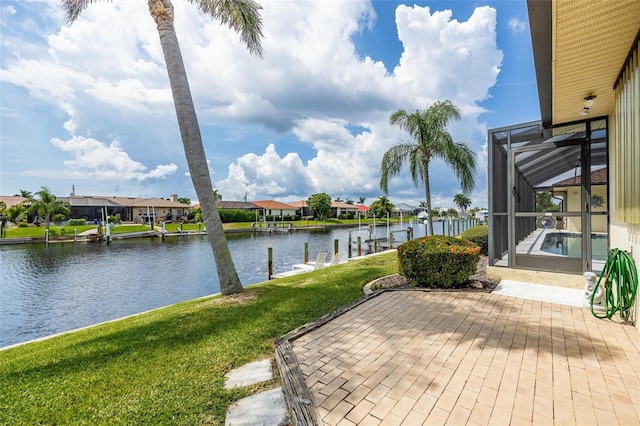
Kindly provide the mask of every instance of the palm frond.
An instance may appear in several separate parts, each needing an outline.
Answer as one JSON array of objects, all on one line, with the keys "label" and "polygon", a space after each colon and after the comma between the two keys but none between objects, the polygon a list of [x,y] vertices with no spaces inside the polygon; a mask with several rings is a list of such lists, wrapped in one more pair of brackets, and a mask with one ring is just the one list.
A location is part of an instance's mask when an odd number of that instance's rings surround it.
[{"label": "palm frond", "polygon": [[96,3],[101,0],[60,0],[61,4],[66,16],[67,20],[69,24],[73,23],[86,8],[92,3]]},{"label": "palm frond", "polygon": [[198,6],[202,12],[218,20],[225,25],[237,32],[250,53],[262,58],[263,52],[261,41],[263,36],[262,27],[262,18],[260,12],[262,8],[258,3],[253,0],[188,0],[189,2]]},{"label": "palm frond", "polygon": [[385,194],[388,192],[388,181],[399,174],[406,158],[411,156],[412,152],[416,147],[416,144],[406,143],[400,143],[391,147],[383,156],[380,172],[381,174],[380,183],[380,187]]},{"label": "palm frond", "polygon": [[411,152],[409,159],[409,168],[412,179],[416,188],[422,183],[424,182],[425,161],[428,166],[428,153],[424,152],[421,146],[417,145]]},{"label": "palm frond", "polygon": [[423,117],[428,123],[430,128],[437,129],[444,129],[453,121],[460,119],[460,113],[458,108],[451,102],[447,100],[448,101],[438,101],[431,105],[425,113]]},{"label": "palm frond", "polygon": [[450,148],[447,161],[451,166],[456,176],[460,181],[462,190],[465,195],[470,193],[473,189],[475,185],[476,171],[476,155],[466,143],[454,143]]}]

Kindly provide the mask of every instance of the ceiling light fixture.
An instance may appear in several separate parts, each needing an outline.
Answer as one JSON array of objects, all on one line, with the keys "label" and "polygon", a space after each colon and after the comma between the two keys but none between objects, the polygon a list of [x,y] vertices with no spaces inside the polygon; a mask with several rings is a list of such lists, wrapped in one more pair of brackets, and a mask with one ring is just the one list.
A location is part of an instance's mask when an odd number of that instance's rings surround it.
[{"label": "ceiling light fixture", "polygon": [[594,100],[596,97],[596,95],[589,95],[584,98],[583,110],[580,113],[580,115],[585,116],[589,114],[589,109],[593,106],[595,102]]}]

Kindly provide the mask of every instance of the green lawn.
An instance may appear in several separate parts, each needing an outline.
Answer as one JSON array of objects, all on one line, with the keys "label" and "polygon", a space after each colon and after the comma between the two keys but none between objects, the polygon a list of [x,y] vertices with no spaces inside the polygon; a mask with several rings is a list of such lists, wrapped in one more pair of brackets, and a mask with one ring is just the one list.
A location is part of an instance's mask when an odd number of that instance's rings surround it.
[{"label": "green lawn", "polygon": [[[0,424],[22,425],[41,424],[190,424],[222,425],[228,405],[237,399],[259,391],[261,384],[247,389],[223,390],[225,372],[249,362],[264,358],[273,358],[275,339],[300,326],[362,297],[361,287],[372,279],[397,272],[396,253],[388,253],[305,274],[251,286],[240,295],[225,298],[215,297],[186,302],[146,314],[0,352]],[[272,387],[277,383],[268,383],[262,386]]]},{"label": "green lawn", "polygon": [[[27,227],[11,227],[5,228],[5,238],[45,238],[45,226],[29,226]],[[79,234],[84,231],[97,228],[97,225],[69,226],[56,226],[51,223],[49,236],[52,238],[63,236],[68,237],[72,237],[74,234],[74,229]],[[118,234],[148,230],[149,230],[149,225],[117,225],[110,231],[114,234]]]},{"label": "green lawn", "polygon": [[[5,228],[5,238],[45,238],[45,226],[29,226],[27,227],[9,227]],[[52,224],[50,226],[50,237],[56,237],[61,236],[64,230],[65,236],[74,236],[74,229],[76,229],[78,234],[89,229],[95,228],[97,225],[71,226],[61,226],[59,227]]]},{"label": "green lawn", "polygon": [[167,232],[177,232],[178,229],[182,229],[184,231],[198,231],[204,229],[204,225],[195,223],[186,223],[182,224],[178,223],[168,223],[164,225]]},{"label": "green lawn", "polygon": [[[116,225],[111,229],[111,233],[114,234],[122,234],[135,232],[148,231],[151,229],[148,225]],[[104,229],[103,232],[104,234]]]}]

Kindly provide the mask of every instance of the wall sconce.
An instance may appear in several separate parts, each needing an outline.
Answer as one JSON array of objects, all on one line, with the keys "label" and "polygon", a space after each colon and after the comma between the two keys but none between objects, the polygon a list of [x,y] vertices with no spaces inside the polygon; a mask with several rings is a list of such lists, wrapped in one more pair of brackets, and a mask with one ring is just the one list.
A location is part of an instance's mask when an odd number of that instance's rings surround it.
[{"label": "wall sconce", "polygon": [[583,110],[580,113],[581,116],[585,116],[589,114],[589,110],[593,105],[595,103],[594,99],[596,98],[596,95],[589,95],[584,98]]}]

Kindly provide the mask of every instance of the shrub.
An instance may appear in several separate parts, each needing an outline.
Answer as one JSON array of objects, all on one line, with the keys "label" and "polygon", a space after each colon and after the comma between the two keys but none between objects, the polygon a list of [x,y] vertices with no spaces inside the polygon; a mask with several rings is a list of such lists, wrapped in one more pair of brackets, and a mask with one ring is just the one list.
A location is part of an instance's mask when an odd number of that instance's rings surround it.
[{"label": "shrub", "polygon": [[248,222],[254,222],[256,219],[256,215],[255,211],[250,211],[238,209],[219,209],[219,211],[222,223]]},{"label": "shrub", "polygon": [[484,255],[488,255],[488,225],[479,225],[466,230],[461,234],[461,238],[472,242],[481,247],[480,254]]},{"label": "shrub", "polygon": [[112,224],[118,224],[120,223],[120,219],[118,216],[110,215],[108,217],[108,222]]},{"label": "shrub", "polygon": [[52,220],[54,224],[58,225],[62,223],[64,220],[66,216],[63,214],[56,214],[52,216]]},{"label": "shrub", "polygon": [[473,242],[446,236],[431,236],[413,240],[400,245],[397,250],[399,269],[399,273],[407,278],[418,287],[439,288],[453,288],[460,287],[466,282],[468,278],[476,272],[480,248]]},{"label": "shrub", "polygon": [[21,228],[25,228],[28,227],[28,223],[25,221],[22,221],[18,222],[17,226]]},{"label": "shrub", "polygon": [[354,212],[345,212],[347,213],[343,213],[338,216],[337,219],[344,220],[349,220],[354,219],[355,216]]},{"label": "shrub", "polygon": [[86,224],[86,220],[83,218],[79,219],[70,219],[68,222],[68,226],[85,226]]}]

